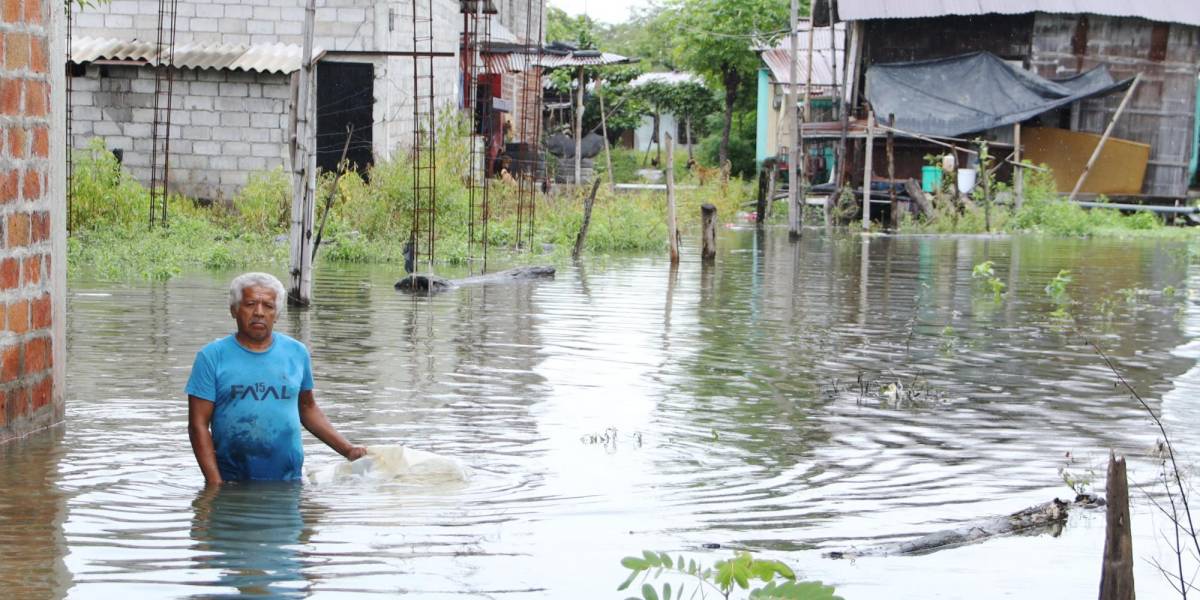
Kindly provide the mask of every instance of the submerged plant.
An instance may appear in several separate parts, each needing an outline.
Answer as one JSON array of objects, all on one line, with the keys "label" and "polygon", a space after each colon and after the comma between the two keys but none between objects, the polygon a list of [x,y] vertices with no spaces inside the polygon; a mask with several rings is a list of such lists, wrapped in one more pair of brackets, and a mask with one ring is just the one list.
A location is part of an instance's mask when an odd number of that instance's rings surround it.
[{"label": "submerged plant", "polygon": [[1045,292],[1055,302],[1061,304],[1068,302],[1069,298],[1067,295],[1067,287],[1071,282],[1070,270],[1062,269],[1045,287]]},{"label": "submerged plant", "polygon": [[1001,299],[1006,287],[1005,283],[995,276],[994,265],[993,261],[988,260],[978,264],[973,268],[972,277],[976,279],[982,279],[992,293],[995,302],[999,302]]},{"label": "submerged plant", "polygon": [[[630,574],[617,589],[623,591],[629,588],[638,578],[642,578],[641,596],[642,600],[668,600],[695,597],[697,593],[703,599],[706,590],[715,592],[727,600],[739,588],[748,592],[748,599],[841,600],[834,592],[834,588],[818,582],[798,582],[792,569],[780,561],[756,559],[748,552],[740,551],[731,559],[717,561],[711,569],[691,560],[685,561],[681,555],[675,558],[666,553],[643,551],[641,556],[632,556],[622,559],[621,564],[630,570]],[[693,581],[690,589],[685,582],[675,587],[665,581],[659,589],[647,581],[664,575],[680,577]]]}]

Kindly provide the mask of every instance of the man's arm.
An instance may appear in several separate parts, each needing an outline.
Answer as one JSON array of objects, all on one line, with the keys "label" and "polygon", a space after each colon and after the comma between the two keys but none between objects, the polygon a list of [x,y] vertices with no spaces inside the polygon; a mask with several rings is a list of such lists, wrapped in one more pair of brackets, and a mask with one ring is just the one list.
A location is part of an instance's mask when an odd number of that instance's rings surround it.
[{"label": "man's arm", "polygon": [[207,485],[218,485],[223,483],[218,469],[210,428],[214,407],[213,402],[189,395],[188,426],[189,436],[194,454],[206,481]]},{"label": "man's arm", "polygon": [[301,423],[311,433],[334,450],[352,462],[366,454],[366,449],[361,446],[353,445],[340,434],[336,430],[316,403],[312,389],[300,392],[299,401],[299,410]]}]

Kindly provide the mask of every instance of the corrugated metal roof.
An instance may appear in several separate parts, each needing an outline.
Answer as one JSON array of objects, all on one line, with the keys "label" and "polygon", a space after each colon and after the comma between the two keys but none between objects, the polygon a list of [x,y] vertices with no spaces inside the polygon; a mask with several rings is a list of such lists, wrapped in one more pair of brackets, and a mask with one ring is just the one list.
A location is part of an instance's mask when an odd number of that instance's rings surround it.
[{"label": "corrugated metal roof", "polygon": [[642,74],[630,81],[630,87],[638,87],[650,82],[659,82],[671,85],[690,82],[703,84],[702,78],[692,73],[680,72],[652,72]]},{"label": "corrugated metal roof", "polygon": [[849,21],[877,19],[930,17],[949,15],[1022,14],[1036,12],[1067,14],[1079,14],[1086,13],[1122,17],[1138,17],[1155,21],[1200,26],[1200,3],[1195,0],[1138,0],[1133,2],[1126,0],[839,0],[837,4],[840,19]]},{"label": "corrugated metal roof", "polygon": [[[838,84],[834,71],[835,61],[838,74],[844,68],[844,48],[845,30],[844,25],[839,25],[832,33],[828,27],[818,27],[813,30],[813,53],[812,83],[819,86],[833,86]],[[777,83],[790,84],[790,42],[785,37],[775,48],[764,50],[761,55],[771,72],[772,77]],[[799,83],[805,83],[808,72],[808,28],[797,31],[797,71]],[[831,35],[836,46],[836,50],[831,50]]]},{"label": "corrugated metal roof", "polygon": [[632,61],[627,57],[607,52],[587,51],[577,51],[562,55],[544,53],[539,64],[546,68],[589,66],[599,66],[628,63]]},{"label": "corrugated metal roof", "polygon": [[[289,73],[300,70],[302,49],[299,45],[285,44],[264,44],[246,45],[194,43],[176,45],[173,64],[180,68],[241,70],[262,72]],[[118,60],[141,61],[155,66],[159,64],[155,43],[147,41],[81,37],[72,39],[71,61],[78,64],[100,60]],[[320,52],[314,49],[314,56]]]}]

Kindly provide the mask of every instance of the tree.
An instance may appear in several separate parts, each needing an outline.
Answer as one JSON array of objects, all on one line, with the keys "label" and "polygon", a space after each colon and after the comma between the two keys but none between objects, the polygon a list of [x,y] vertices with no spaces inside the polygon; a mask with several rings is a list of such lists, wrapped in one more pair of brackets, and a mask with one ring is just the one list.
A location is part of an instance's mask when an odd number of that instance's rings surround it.
[{"label": "tree", "polygon": [[596,32],[600,46],[610,51],[641,60],[646,71],[677,70],[677,63],[674,53],[675,42],[672,22],[673,14],[659,5],[653,4],[647,8],[633,8],[632,16],[625,22],[609,26],[603,26]]},{"label": "tree", "polygon": [[667,82],[655,80],[650,80],[639,85],[635,91],[636,96],[652,110],[653,128],[651,137],[657,148],[656,163],[661,165],[661,157],[660,127],[662,111],[670,112],[672,108],[672,102],[674,98],[673,86]]},{"label": "tree", "polygon": [[[729,140],[733,117],[734,105],[745,84],[753,81],[761,62],[753,47],[769,44],[788,31],[789,3],[782,0],[675,0],[670,6],[675,24],[676,38],[676,53],[682,66],[720,84],[724,93],[724,119],[718,157],[721,163],[727,160]],[[805,11],[809,0],[800,0]]]},{"label": "tree", "polygon": [[671,100],[671,111],[676,117],[684,119],[689,159],[693,159],[693,123],[701,122],[707,116],[719,109],[719,104],[712,91],[700,83],[693,81],[684,81],[674,86],[673,94]]}]

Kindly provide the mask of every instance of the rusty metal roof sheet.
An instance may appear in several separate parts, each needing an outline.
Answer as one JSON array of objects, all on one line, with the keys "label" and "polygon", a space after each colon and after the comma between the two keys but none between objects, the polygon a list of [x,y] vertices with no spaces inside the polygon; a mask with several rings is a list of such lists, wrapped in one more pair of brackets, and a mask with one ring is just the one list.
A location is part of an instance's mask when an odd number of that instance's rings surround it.
[{"label": "rusty metal roof sheet", "polygon": [[[813,84],[819,86],[834,86],[838,84],[836,76],[844,67],[844,54],[843,50],[845,35],[844,25],[840,25],[831,33],[829,27],[818,27],[813,30],[812,77]],[[771,72],[771,76],[776,83],[790,84],[790,42],[784,37],[775,48],[763,50],[761,55]],[[806,27],[797,32],[797,63],[798,83],[805,83],[808,72],[808,31]],[[836,48],[831,50],[831,34]]]},{"label": "rusty metal roof sheet", "polygon": [[848,21],[878,19],[931,17],[949,15],[1020,14],[1035,12],[1067,14],[1080,14],[1085,13],[1121,17],[1138,17],[1155,21],[1200,26],[1200,3],[1193,0],[1140,0],[1133,2],[1126,0],[839,0],[837,4],[840,19]]},{"label": "rusty metal roof sheet", "polygon": [[[290,73],[300,69],[302,48],[298,45],[288,44],[265,44],[243,45],[202,43],[178,44],[174,51],[173,65],[180,68],[241,70],[274,73]],[[99,60],[118,60],[144,62],[156,66],[160,63],[155,43],[148,41],[81,37],[72,39],[71,61],[77,63],[93,62]],[[162,62],[167,62],[170,57],[164,56]]]}]

